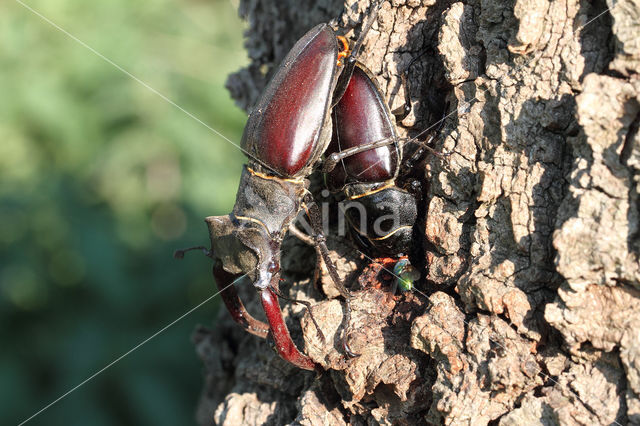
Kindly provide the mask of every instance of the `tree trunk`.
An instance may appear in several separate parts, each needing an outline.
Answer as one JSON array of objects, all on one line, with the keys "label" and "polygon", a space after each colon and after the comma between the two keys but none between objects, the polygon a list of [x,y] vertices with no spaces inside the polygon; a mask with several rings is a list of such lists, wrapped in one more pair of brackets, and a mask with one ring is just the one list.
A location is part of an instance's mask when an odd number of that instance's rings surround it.
[{"label": "tree trunk", "polygon": [[[322,375],[299,370],[280,359],[267,342],[245,333],[223,311],[213,330],[198,329],[194,337],[205,366],[205,385],[197,416],[200,423],[400,424],[431,423],[472,424],[640,424],[640,294],[639,237],[640,143],[640,5],[638,1],[514,0],[470,0],[466,2],[404,1],[383,2],[358,58],[370,68],[393,109],[405,101],[400,75],[413,62],[407,75],[414,112],[399,125],[401,136],[413,136],[430,127],[438,135],[434,149],[451,155],[431,156],[414,171],[425,182],[415,249],[423,264],[423,278],[414,292],[395,295],[368,265],[372,262],[348,241],[331,237],[332,253],[353,294],[350,347],[361,356],[346,361],[339,343],[344,304],[323,273],[318,290],[313,284],[314,251],[292,238],[285,239],[283,289],[292,297],[309,300],[328,342],[323,345],[302,306],[282,302],[295,341],[323,370]],[[339,26],[357,34],[368,12],[369,1],[242,0],[239,11],[251,23],[246,42],[252,64],[229,78],[228,86],[240,105],[249,110],[293,42],[314,25],[337,17]],[[242,289],[250,310],[259,311],[254,292],[249,284]],[[433,126],[446,113],[443,127]]]}]

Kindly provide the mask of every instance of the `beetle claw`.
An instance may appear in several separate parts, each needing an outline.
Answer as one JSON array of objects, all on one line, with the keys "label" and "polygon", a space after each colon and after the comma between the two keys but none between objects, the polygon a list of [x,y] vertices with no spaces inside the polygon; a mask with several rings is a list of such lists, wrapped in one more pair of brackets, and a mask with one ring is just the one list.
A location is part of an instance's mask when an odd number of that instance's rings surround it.
[{"label": "beetle claw", "polygon": [[348,344],[348,336],[345,332],[345,334],[342,339],[342,344],[343,350],[345,354],[348,359],[352,359],[361,356],[361,354],[357,354],[351,350]]},{"label": "beetle claw", "polygon": [[326,341],[324,334],[318,324],[312,312],[310,307],[307,307],[308,314],[312,321],[315,327],[317,336],[323,345],[327,342]]}]

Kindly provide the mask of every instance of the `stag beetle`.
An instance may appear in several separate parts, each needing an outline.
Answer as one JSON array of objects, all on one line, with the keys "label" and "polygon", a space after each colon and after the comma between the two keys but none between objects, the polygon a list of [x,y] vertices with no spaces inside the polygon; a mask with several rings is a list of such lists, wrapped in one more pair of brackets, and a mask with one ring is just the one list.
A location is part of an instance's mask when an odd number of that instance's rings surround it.
[{"label": "stag beetle", "polygon": [[[309,183],[306,179],[329,145],[332,133],[331,109],[342,96],[354,70],[355,58],[364,37],[377,15],[375,4],[352,50],[345,38],[338,36],[328,24],[317,25],[296,42],[271,80],[248,118],[241,143],[242,148],[249,158],[243,169],[234,207],[228,216],[206,217],[212,249],[204,251],[214,260],[213,273],[225,304],[234,319],[249,332],[264,338],[270,331],[274,340],[276,349],[282,358],[303,369],[314,370],[317,364],[297,349],[284,322],[278,301],[280,273],[280,249],[282,240],[302,209],[309,215],[314,233],[313,240],[330,274],[346,303],[345,322],[348,327],[350,316],[350,295],[338,275],[329,255],[321,225],[320,211],[308,189]],[[246,274],[259,292],[268,324],[253,318],[245,309],[232,283]],[[348,333],[345,329],[341,338],[346,355],[354,356],[346,343]],[[186,250],[178,250],[175,255],[180,258]],[[323,338],[318,326],[319,337]]]},{"label": "stag beetle", "polygon": [[413,226],[417,218],[416,196],[395,184],[402,158],[403,147],[399,142],[392,115],[369,71],[358,62],[344,94],[333,110],[333,130],[332,139],[323,169],[327,186],[333,192],[342,191],[348,201],[345,213],[350,223],[358,234],[384,255],[394,255],[406,252],[411,242]]},{"label": "stag beetle", "polygon": [[327,151],[323,168],[326,186],[333,192],[340,192],[348,202],[339,204],[360,241],[380,255],[400,258],[381,257],[373,262],[393,268],[396,279],[394,285],[405,291],[412,289],[413,283],[420,275],[410,263],[407,256],[410,248],[414,226],[418,216],[417,201],[419,197],[419,188],[413,180],[409,191],[398,185],[401,165],[409,169],[428,150],[434,151],[428,146],[437,131],[432,134],[430,140],[420,146],[403,163],[403,155],[405,146],[398,137],[395,124],[405,118],[411,110],[406,74],[419,55],[409,65],[403,76],[405,86],[405,102],[403,106],[393,111],[389,109],[373,76],[363,64],[357,63],[343,96],[333,109],[333,124],[332,139]]},{"label": "stag beetle", "polygon": [[421,55],[413,59],[402,76],[405,87],[405,104],[393,111],[389,109],[373,76],[363,64],[357,62],[344,94],[333,110],[333,128],[332,139],[327,151],[323,167],[326,186],[333,192],[342,193],[349,203],[342,205],[347,218],[359,237],[364,240],[379,253],[386,256],[395,256],[407,252],[411,242],[412,233],[417,217],[417,199],[420,195],[420,183],[414,179],[409,181],[403,176],[403,184],[398,184],[401,168],[411,170],[415,163],[423,158],[425,151],[429,151],[440,157],[447,155],[434,150],[429,146],[445,120],[440,120],[440,124],[427,141],[417,144],[417,148],[404,160],[405,149],[409,141],[402,141],[397,134],[395,123],[404,119],[411,110],[407,74],[411,66]]}]

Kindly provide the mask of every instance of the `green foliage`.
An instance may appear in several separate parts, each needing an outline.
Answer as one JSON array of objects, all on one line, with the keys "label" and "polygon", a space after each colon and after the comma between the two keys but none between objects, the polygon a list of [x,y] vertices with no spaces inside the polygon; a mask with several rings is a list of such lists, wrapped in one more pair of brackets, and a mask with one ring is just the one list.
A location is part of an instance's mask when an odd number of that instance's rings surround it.
[{"label": "green foliage", "polygon": [[[0,424],[17,424],[214,293],[208,259],[195,253],[178,262],[171,258],[174,248],[208,243],[204,216],[225,213],[231,210],[244,157],[239,150],[136,81],[16,2],[0,3],[0,269],[0,402]],[[246,115],[234,106],[223,86],[227,75],[246,63],[241,37],[242,25],[229,1],[132,1],[30,0],[28,5],[238,144]],[[201,384],[201,366],[188,339],[196,323],[210,324],[219,303],[215,300],[199,309],[34,419],[33,424],[144,424],[191,424]]]}]

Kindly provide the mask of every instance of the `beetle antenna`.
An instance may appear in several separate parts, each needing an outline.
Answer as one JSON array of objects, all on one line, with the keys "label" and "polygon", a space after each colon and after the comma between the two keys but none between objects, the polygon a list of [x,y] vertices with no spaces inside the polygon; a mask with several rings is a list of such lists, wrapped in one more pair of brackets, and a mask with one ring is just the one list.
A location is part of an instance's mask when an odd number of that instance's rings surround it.
[{"label": "beetle antenna", "polygon": [[209,257],[213,257],[213,252],[209,249],[203,246],[194,246],[188,248],[175,250],[173,256],[176,259],[183,259],[186,252],[192,251],[195,250],[201,250],[205,256]]}]

